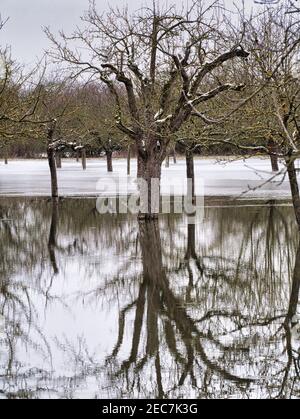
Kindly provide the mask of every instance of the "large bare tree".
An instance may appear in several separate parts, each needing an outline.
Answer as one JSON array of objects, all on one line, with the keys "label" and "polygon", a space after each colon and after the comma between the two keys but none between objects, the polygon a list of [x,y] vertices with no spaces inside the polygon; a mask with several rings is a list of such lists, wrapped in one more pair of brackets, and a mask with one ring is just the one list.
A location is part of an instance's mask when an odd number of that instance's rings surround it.
[{"label": "large bare tree", "polygon": [[[119,129],[132,139],[136,146],[138,158],[138,177],[144,179],[148,185],[148,217],[155,217],[151,208],[151,178],[160,179],[162,162],[166,156],[169,144],[193,113],[194,107],[200,108],[208,101],[229,91],[241,91],[243,84],[235,84],[236,77],[230,76],[225,81],[221,70],[225,65],[235,59],[246,59],[249,55],[242,45],[243,31],[235,31],[228,21],[235,21],[221,7],[219,3],[192,1],[191,5],[180,10],[174,6],[165,9],[154,2],[151,7],[146,7],[132,14],[127,10],[111,9],[109,13],[101,15],[97,11],[95,2],[91,0],[89,9],[82,19],[84,27],[78,28],[69,36],[62,32],[58,39],[46,28],[46,33],[54,45],[50,53],[55,61],[67,63],[66,68],[75,77],[94,78],[106,84],[114,96],[117,109],[116,123]],[[126,95],[125,105],[120,96],[120,90]]]}]

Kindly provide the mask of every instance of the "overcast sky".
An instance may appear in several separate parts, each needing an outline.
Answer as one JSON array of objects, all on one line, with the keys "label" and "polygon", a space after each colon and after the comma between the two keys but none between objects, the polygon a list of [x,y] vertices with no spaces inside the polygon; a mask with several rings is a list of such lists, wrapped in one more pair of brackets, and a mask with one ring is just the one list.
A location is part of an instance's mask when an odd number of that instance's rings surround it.
[{"label": "overcast sky", "polygon": [[[36,61],[47,47],[48,42],[41,28],[44,26],[49,26],[53,32],[63,28],[66,32],[70,32],[80,21],[79,18],[88,7],[88,0],[0,0],[0,13],[3,18],[10,18],[0,35],[0,41],[1,45],[11,45],[13,57],[20,62],[30,64]],[[108,5],[126,4],[127,0],[96,0],[99,11],[107,9]],[[146,0],[129,0],[130,7],[138,8],[144,4]],[[182,4],[182,0],[170,0],[170,3],[175,3]],[[225,0],[225,4],[231,5],[234,0]],[[253,4],[254,0],[246,0],[247,5]],[[238,2],[242,0],[235,0]]]}]

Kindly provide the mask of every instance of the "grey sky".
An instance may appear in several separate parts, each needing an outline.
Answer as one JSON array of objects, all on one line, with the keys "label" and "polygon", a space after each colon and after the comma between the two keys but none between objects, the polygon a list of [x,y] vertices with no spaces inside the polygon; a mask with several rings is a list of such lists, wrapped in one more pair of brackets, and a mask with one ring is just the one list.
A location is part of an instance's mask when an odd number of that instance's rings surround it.
[{"label": "grey sky", "polygon": [[[79,19],[83,12],[88,6],[88,0],[0,0],[0,13],[3,19],[9,17],[9,21],[1,33],[0,45],[11,45],[13,57],[19,61],[28,64],[33,63],[36,59],[42,55],[48,44],[47,40],[41,29],[42,26],[50,26],[53,32],[63,28],[67,32],[72,30],[81,20]],[[108,8],[108,4],[115,5],[126,4],[127,0],[96,0],[100,11]],[[130,7],[140,7],[146,1],[142,0],[129,0]],[[169,3],[175,3],[182,4],[182,0],[174,0]],[[246,0],[246,3],[253,4],[253,0]],[[232,3],[233,0],[225,0],[225,3]]]}]

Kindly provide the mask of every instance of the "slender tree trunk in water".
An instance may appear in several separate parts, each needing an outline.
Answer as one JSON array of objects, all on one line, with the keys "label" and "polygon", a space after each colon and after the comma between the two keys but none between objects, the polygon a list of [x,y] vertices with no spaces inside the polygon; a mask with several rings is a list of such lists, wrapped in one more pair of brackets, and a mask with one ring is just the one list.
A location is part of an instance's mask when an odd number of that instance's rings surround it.
[{"label": "slender tree trunk in water", "polygon": [[292,197],[294,209],[295,214],[297,223],[300,230],[300,199],[299,188],[295,166],[295,161],[292,159],[288,159],[287,157],[286,162],[290,185]]},{"label": "slender tree trunk in water", "polygon": [[52,216],[50,229],[48,245],[49,255],[52,267],[55,274],[59,273],[58,265],[57,264],[55,250],[57,243],[57,237],[58,215],[58,200],[57,198],[53,198],[52,203]]},{"label": "slender tree trunk in water", "polygon": [[203,274],[204,270],[199,257],[197,256],[196,249],[196,226],[193,222],[192,224],[188,224],[187,231],[187,249],[186,253],[185,258],[188,262],[191,258],[192,259],[194,260],[198,269],[199,273]]},{"label": "slender tree trunk in water", "polygon": [[188,149],[186,151],[186,161],[187,177],[188,181],[190,178],[191,186],[192,190],[191,190],[193,201],[194,204],[195,200],[195,183],[194,164],[194,158],[193,151],[192,151]]},{"label": "slender tree trunk in water", "polygon": [[55,155],[56,159],[56,167],[60,169],[62,168],[62,165],[61,156],[60,152],[56,152],[56,157]]},{"label": "slender tree trunk in water", "polygon": [[8,158],[5,156],[4,161],[6,166],[8,163]]},{"label": "slender tree trunk in water", "polygon": [[127,175],[129,176],[131,173],[131,146],[128,146],[127,157]]},{"label": "slender tree trunk in water", "polygon": [[113,172],[112,156],[112,152],[111,151],[107,151],[106,153],[107,165],[107,171],[109,172]]},{"label": "slender tree trunk in water", "polygon": [[57,174],[56,165],[55,152],[52,148],[48,148],[47,150],[48,162],[50,170],[51,180],[51,194],[52,198],[57,198],[58,196],[58,187]]},{"label": "slender tree trunk in water", "polygon": [[196,253],[196,233],[195,224],[188,224],[188,233],[187,246],[187,250],[185,258],[188,260],[192,258],[192,259],[196,259],[197,258]]},{"label": "slender tree trunk in water", "polygon": [[[279,160],[277,155],[271,154],[270,157],[272,169],[273,172],[278,172],[279,170]],[[276,143],[272,140],[271,139],[268,143],[268,148],[271,153],[277,153],[278,151],[278,147]]]},{"label": "slender tree trunk in water", "polygon": [[162,158],[159,153],[152,152],[154,153],[143,157],[138,152],[138,179],[142,179],[143,183],[139,185],[140,189],[142,212],[141,210],[140,218],[150,219],[154,219],[158,218],[158,216],[160,205],[160,191],[161,169],[163,159]]},{"label": "slender tree trunk in water", "polygon": [[86,170],[87,165],[86,162],[86,150],[84,149],[83,148],[81,153],[82,159],[82,166],[83,170]]}]

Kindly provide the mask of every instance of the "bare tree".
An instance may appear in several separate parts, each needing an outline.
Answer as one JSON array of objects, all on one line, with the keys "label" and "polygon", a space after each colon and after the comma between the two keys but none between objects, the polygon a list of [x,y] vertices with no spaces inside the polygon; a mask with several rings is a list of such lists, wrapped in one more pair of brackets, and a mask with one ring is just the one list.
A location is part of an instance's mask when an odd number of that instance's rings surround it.
[{"label": "bare tree", "polygon": [[[244,17],[245,34],[244,41],[246,46],[251,52],[247,68],[249,72],[249,78],[253,80],[253,93],[247,98],[237,104],[235,109],[239,109],[244,112],[248,108],[253,109],[252,122],[250,116],[246,131],[249,135],[253,129],[258,140],[254,146],[250,140],[242,142],[237,138],[217,138],[220,143],[234,145],[245,152],[269,154],[273,160],[274,170],[279,157],[285,162],[286,168],[281,174],[288,175],[297,222],[300,227],[300,198],[295,161],[300,157],[300,137],[299,120],[300,98],[299,69],[300,37],[300,21],[297,13],[290,13],[290,3],[274,8],[268,8],[254,19],[248,20]],[[202,120],[215,127],[222,127],[223,122],[230,121],[233,112],[226,113],[220,118],[213,118],[194,109],[194,113]],[[236,111],[235,116],[239,124],[244,117]]]},{"label": "bare tree", "polygon": [[113,154],[122,149],[122,146],[127,146],[128,141],[122,132],[118,130],[115,124],[114,105],[114,99],[107,88],[95,83],[90,83],[77,86],[77,92],[73,102],[76,109],[77,119],[81,125],[81,129],[84,133],[85,143],[91,154],[102,155],[106,155],[107,165],[107,172],[113,172]]},{"label": "bare tree", "polygon": [[[43,85],[42,81],[45,75],[46,67],[43,61],[40,62],[30,70],[26,70],[12,59],[10,47],[0,47],[0,149],[4,155],[6,163],[8,157],[8,153],[13,144],[20,143],[24,140],[32,139],[36,137],[36,133],[38,132],[40,123],[47,122],[44,120],[37,120],[37,113],[42,101]],[[5,22],[0,18],[0,31],[3,27]]]},{"label": "bare tree", "polygon": [[290,184],[294,207],[297,221],[300,227],[300,202],[299,189],[295,164],[296,159],[299,158],[300,134],[299,118],[300,114],[300,83],[299,74],[300,40],[299,34],[300,28],[299,15],[289,13],[291,4],[285,5],[269,10],[254,23],[250,24],[249,36],[253,46],[253,52],[252,57],[255,62],[254,70],[258,81],[262,82],[269,78],[269,82],[262,93],[267,99],[271,115],[272,132],[268,146],[269,154],[276,160],[279,156],[284,160]]},{"label": "bare tree", "polygon": [[[169,145],[175,135],[192,115],[194,108],[226,92],[243,90],[243,85],[231,83],[232,79],[223,80],[221,70],[225,64],[237,58],[246,59],[249,54],[241,45],[243,34],[227,36],[225,20],[220,18],[220,5],[216,2],[204,4],[194,0],[191,6],[178,11],[174,6],[164,8],[155,3],[131,15],[125,10],[115,9],[104,15],[97,13],[95,2],[91,1],[89,10],[82,19],[86,26],[82,29],[77,28],[70,37],[62,32],[60,39],[56,39],[49,29],[45,31],[54,45],[50,55],[58,62],[64,61],[73,77],[91,77],[100,80],[107,85],[114,97],[117,109],[117,127],[135,143],[138,157],[138,177],[143,178],[148,184],[148,217],[156,218],[151,208],[151,178],[160,179],[162,163],[166,156]],[[126,103],[120,96],[120,85],[126,94]],[[85,47],[85,52],[80,54],[79,43]]]},{"label": "bare tree", "polygon": [[47,152],[51,178],[51,192],[52,198],[58,198],[59,194],[58,192],[57,167],[60,167],[60,157],[63,152],[69,151],[82,154],[82,159],[83,169],[86,169],[86,164],[85,143],[84,139],[86,132],[78,118],[77,105],[74,100],[74,92],[72,86],[67,81],[61,80],[56,80],[53,78],[51,82],[46,83],[39,85],[40,95],[40,99],[34,119],[31,123],[33,130],[32,134],[35,139],[41,139]]}]

